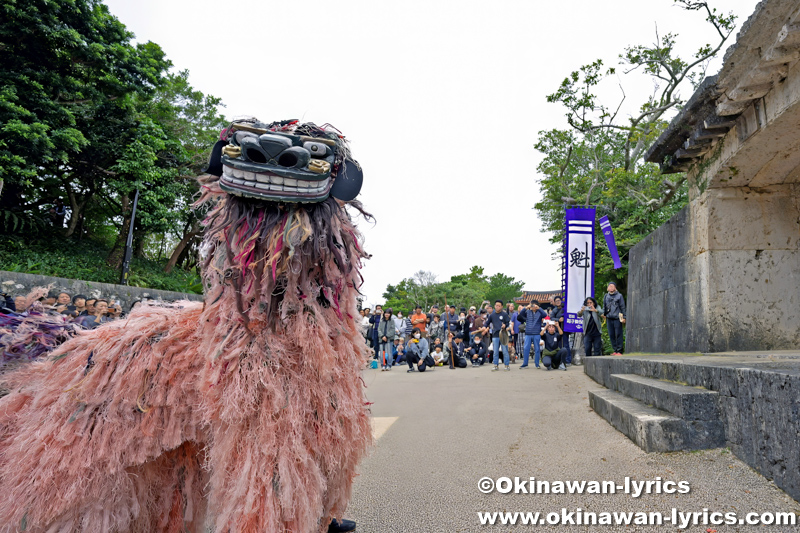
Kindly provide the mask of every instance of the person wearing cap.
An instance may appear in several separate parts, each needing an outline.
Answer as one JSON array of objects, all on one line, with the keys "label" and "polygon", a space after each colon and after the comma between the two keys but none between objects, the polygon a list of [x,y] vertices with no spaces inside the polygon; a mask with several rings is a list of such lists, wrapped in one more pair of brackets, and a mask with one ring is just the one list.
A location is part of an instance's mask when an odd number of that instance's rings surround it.
[{"label": "person wearing cap", "polygon": [[475,325],[475,321],[477,317],[476,308],[475,306],[470,306],[467,316],[467,323],[468,327],[467,330],[468,336],[464,338],[467,345],[474,335],[476,330]]},{"label": "person wearing cap", "polygon": [[604,296],[603,303],[604,315],[607,321],[607,325],[609,336],[613,351],[612,355],[621,355],[624,348],[623,325],[625,322],[626,308],[625,301],[622,295],[618,292],[616,283],[610,282],[607,288],[608,293]]}]

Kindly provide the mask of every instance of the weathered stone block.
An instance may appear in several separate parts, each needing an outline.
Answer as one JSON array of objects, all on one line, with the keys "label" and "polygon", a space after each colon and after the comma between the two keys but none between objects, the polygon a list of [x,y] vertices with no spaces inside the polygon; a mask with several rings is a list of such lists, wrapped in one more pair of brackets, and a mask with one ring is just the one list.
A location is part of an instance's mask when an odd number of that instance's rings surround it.
[{"label": "weathered stone block", "polygon": [[720,416],[718,401],[719,396],[717,392],[701,388],[688,386],[669,381],[654,379],[633,374],[611,374],[611,379],[614,390],[635,399],[688,421],[696,420],[705,421],[718,421]]},{"label": "weathered stone block", "polygon": [[702,387],[717,392],[721,414],[720,419],[726,445],[730,447],[734,454],[796,499],[800,501],[800,354],[776,355],[763,351],[764,355],[737,356],[732,354],[696,356],[680,355],[660,355],[587,358],[584,368],[585,373],[607,388],[614,388],[614,375],[627,374],[654,379],[675,381],[690,387]]}]

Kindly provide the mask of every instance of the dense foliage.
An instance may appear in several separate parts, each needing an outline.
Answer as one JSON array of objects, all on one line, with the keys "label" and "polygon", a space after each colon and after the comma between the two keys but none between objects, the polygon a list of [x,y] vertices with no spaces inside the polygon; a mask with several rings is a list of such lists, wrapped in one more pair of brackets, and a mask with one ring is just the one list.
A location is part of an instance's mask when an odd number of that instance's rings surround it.
[{"label": "dense foliage", "polygon": [[[120,276],[119,270],[110,267],[104,259],[110,248],[95,241],[89,240],[80,241],[55,237],[33,241],[16,236],[0,236],[0,264],[5,271],[18,272],[107,283],[118,283]],[[190,271],[178,269],[170,273],[163,272],[163,262],[142,258],[133,258],[129,279],[129,285],[189,293],[202,294],[202,284],[199,276],[195,270]]]},{"label": "dense foliage", "polygon": [[[170,72],[172,65],[158,45],[152,42],[133,44],[133,36],[99,0],[29,1],[0,3],[0,133],[0,233],[28,237],[37,236],[47,224],[54,227],[54,248],[60,238],[94,240],[110,268],[119,268],[131,219],[130,215],[135,190],[140,192],[134,228],[134,254],[141,259],[162,257],[168,270],[177,264],[192,268],[191,250],[199,241],[200,229],[188,206],[198,189],[194,179],[200,172],[207,152],[226,120],[217,112],[222,102],[190,87],[187,71]],[[60,201],[64,204],[62,217],[55,216],[52,210],[61,210]]]},{"label": "dense foliage", "polygon": [[425,271],[418,271],[412,277],[404,279],[396,285],[388,285],[383,295],[385,299],[384,308],[391,308],[395,311],[400,310],[408,314],[413,311],[415,305],[420,305],[427,312],[431,305],[438,304],[442,313],[444,303],[467,308],[473,305],[477,306],[486,301],[493,302],[498,299],[507,302],[521,295],[523,282],[501,273],[487,276],[481,266],[473,266],[468,273],[452,276],[449,281],[439,282],[433,273]]},{"label": "dense foliage", "polygon": [[620,63],[626,67],[626,76],[638,70],[653,81],[654,92],[641,98],[636,114],[622,118],[619,113],[622,103],[614,107],[602,103],[597,95],[599,85],[607,76],[617,73],[614,68],[604,69],[602,59],[583,66],[569,75],[547,101],[563,105],[568,128],[540,132],[535,148],[545,156],[538,167],[542,199],[534,206],[546,232],[552,232],[551,242],[560,243],[564,237],[564,208],[571,206],[597,206],[597,217],[608,216],[613,227],[623,267],[615,271],[599,226],[595,226],[597,244],[596,287],[601,297],[608,281],[616,281],[624,293],[627,282],[627,255],[630,248],[680,210],[688,201],[686,178],[683,174],[661,175],[658,166],[643,160],[646,150],[666,127],[668,112],[679,109],[684,102],[678,89],[686,86],[696,87],[703,79],[709,62],[720,50],[734,29],[735,16],[719,13],[706,2],[691,0],[674,0],[682,9],[703,13],[714,34],[715,44],[702,45],[688,61],[677,56],[675,34],[657,35],[654,44],[630,46],[620,56]]}]

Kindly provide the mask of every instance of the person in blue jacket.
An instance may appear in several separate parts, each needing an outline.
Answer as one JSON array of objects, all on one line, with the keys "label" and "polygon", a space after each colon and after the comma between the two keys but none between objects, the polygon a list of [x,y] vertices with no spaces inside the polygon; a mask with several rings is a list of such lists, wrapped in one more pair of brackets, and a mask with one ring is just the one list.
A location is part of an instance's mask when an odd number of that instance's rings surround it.
[{"label": "person in blue jacket", "polygon": [[537,369],[540,368],[540,355],[541,357],[540,345],[542,325],[542,321],[547,315],[545,311],[541,309],[538,302],[534,300],[525,308],[519,313],[518,318],[520,322],[525,324],[525,334],[523,364],[520,368],[524,369],[528,367],[531,345],[533,344],[535,352],[535,356],[534,363]]}]

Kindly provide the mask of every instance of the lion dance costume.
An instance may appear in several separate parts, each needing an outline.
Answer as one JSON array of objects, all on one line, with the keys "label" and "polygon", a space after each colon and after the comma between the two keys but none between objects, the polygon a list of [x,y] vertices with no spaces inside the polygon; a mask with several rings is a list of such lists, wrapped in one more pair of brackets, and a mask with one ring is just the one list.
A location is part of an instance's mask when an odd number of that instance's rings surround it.
[{"label": "lion dance costume", "polygon": [[85,532],[325,532],[333,518],[345,512],[357,466],[371,442],[369,415],[360,374],[366,360],[366,348],[355,321],[360,262],[367,257],[346,206],[368,217],[356,200],[363,176],[343,137],[331,127],[291,121],[267,124],[245,119],[226,128],[214,148],[198,205],[209,205],[201,254],[204,303],[183,302],[173,307],[142,306],[126,318],[80,334],[61,345],[45,360],[32,362],[2,377],[8,393],[0,401],[0,531]]}]

